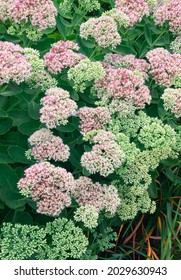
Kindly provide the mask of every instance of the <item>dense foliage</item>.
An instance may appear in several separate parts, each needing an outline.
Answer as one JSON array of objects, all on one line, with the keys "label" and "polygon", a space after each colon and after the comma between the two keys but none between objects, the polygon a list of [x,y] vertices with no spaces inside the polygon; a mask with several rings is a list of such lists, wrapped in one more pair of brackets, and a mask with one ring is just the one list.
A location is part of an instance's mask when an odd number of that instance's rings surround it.
[{"label": "dense foliage", "polygon": [[12,0],[0,1],[0,192],[0,259],[168,259],[180,259],[181,242],[179,236],[181,232],[180,216],[181,196],[181,156],[181,5],[180,0],[84,0]]}]

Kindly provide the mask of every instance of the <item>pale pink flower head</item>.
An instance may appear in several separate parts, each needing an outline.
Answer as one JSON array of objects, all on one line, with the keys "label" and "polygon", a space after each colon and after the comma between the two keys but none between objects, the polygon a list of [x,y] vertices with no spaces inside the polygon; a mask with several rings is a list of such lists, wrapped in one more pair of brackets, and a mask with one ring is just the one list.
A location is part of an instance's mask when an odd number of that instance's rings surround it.
[{"label": "pale pink flower head", "polygon": [[181,75],[181,55],[179,54],[172,54],[164,48],[156,48],[156,49],[149,51],[146,56],[149,61],[151,68],[150,74],[152,75],[154,79],[157,84],[162,85],[168,87],[172,85],[174,81],[175,77]]},{"label": "pale pink flower head", "polygon": [[165,88],[164,94],[160,97],[162,98],[164,102],[164,106],[165,110],[170,110],[175,116],[177,118],[181,117],[181,88],[175,89],[171,88],[167,88],[166,90]]},{"label": "pale pink flower head", "polygon": [[94,143],[103,144],[108,141],[112,141],[116,140],[116,135],[109,131],[101,130],[103,131],[99,131],[93,138],[93,141]]},{"label": "pale pink flower head", "polygon": [[66,41],[60,40],[60,41],[52,45],[52,47],[48,53],[44,56],[44,62],[45,66],[47,66],[49,71],[52,73],[56,74],[61,72],[63,68],[72,67],[79,63],[79,61],[85,57],[85,55],[75,52],[79,50],[79,46],[74,42],[70,41]]},{"label": "pale pink flower head", "polygon": [[117,25],[113,18],[109,16],[104,15],[98,18],[91,18],[86,21],[86,22],[81,24],[80,29],[80,37],[85,39],[87,40],[89,36],[93,38],[97,43],[100,47],[107,48],[109,47],[114,48],[119,44],[121,43],[121,38],[118,32]]},{"label": "pale pink flower head", "polygon": [[94,88],[97,92],[98,97],[106,104],[110,104],[110,108],[112,101],[115,105],[115,101],[126,101],[126,102],[136,106],[137,109],[141,109],[145,107],[146,104],[150,104],[151,98],[150,92],[148,88],[144,83],[144,80],[142,76],[137,74],[132,71],[125,68],[120,69],[115,68],[108,64],[104,63],[106,74],[103,79],[95,82]]},{"label": "pale pink flower head", "polygon": [[3,22],[4,21],[8,20],[15,23],[21,24],[22,21],[29,22],[30,22],[32,26],[34,26],[38,27],[39,31],[41,31],[48,28],[53,27],[56,25],[56,20],[55,18],[58,13],[53,3],[53,1],[49,0],[5,0],[0,2],[0,7],[1,9],[0,18]]},{"label": "pale pink flower head", "polygon": [[59,167],[55,167],[55,166],[47,162],[38,163],[33,165],[24,171],[25,177],[19,180],[18,187],[23,195],[30,197],[37,203],[37,212],[43,214],[51,216],[58,216],[64,208],[70,206],[71,202],[71,191],[73,191],[75,187],[75,182],[73,177],[71,173],[67,172],[64,168]]},{"label": "pale pink flower head", "polygon": [[31,152],[31,156],[33,156],[35,160],[40,161],[44,161],[54,159],[52,160],[59,161],[63,161],[63,162],[67,161],[70,155],[70,150],[68,146],[64,144],[61,138],[59,137],[54,136],[52,132],[48,129],[44,128],[42,128],[31,135],[28,140],[29,142],[32,147]]},{"label": "pale pink flower head", "polygon": [[8,42],[0,42],[0,85],[6,83],[6,84],[12,81],[18,84],[19,84],[29,79],[31,75],[31,68],[32,70],[31,64],[27,61],[25,56],[21,53],[23,53],[23,49],[18,45]]},{"label": "pale pink flower head", "polygon": [[75,115],[77,109],[77,105],[75,101],[70,98],[69,92],[60,88],[51,88],[46,91],[45,95],[46,96],[41,99],[41,103],[43,106],[40,110],[41,115],[40,120],[41,122],[46,124],[47,128],[54,128],[59,125],[64,125],[68,122],[68,118],[71,116]]},{"label": "pale pink flower head", "polygon": [[137,22],[141,21],[144,15],[149,15],[149,7],[147,1],[143,0],[116,0],[115,3],[116,7],[118,8],[128,16],[130,20],[130,23],[132,26]]},{"label": "pale pink flower head", "polygon": [[115,136],[113,133],[104,131],[100,131],[93,137],[93,141],[95,144],[90,152],[86,152],[82,155],[81,159],[81,163],[83,167],[91,173],[91,174],[98,173],[103,176],[106,177],[110,174],[112,174],[115,170],[121,166],[125,159],[125,154],[115,140]]},{"label": "pale pink flower head", "polygon": [[179,0],[171,0],[167,3],[166,3],[158,8],[155,13],[155,20],[157,24],[162,25],[167,21],[169,22],[170,31],[176,34],[180,34],[181,32],[181,1]]},{"label": "pale pink flower head", "polygon": [[170,47],[174,53],[176,53],[181,54],[181,35],[179,36],[177,36],[175,40],[171,42]]},{"label": "pale pink flower head", "polygon": [[75,199],[80,206],[94,206],[97,211],[100,211],[104,209],[109,212],[114,213],[116,212],[117,208],[120,204],[120,199],[118,195],[117,189],[113,186],[102,185],[98,182],[94,183],[90,178],[83,176],[80,177],[80,178],[76,180],[76,187],[73,192],[73,195]]},{"label": "pale pink flower head", "polygon": [[145,80],[148,76],[147,73],[150,67],[150,65],[143,59],[138,59],[133,55],[132,54],[123,56],[119,54],[108,54],[104,57],[104,61],[108,63],[117,68],[126,68],[134,72],[135,71],[136,71],[140,72],[144,79],[145,77]]},{"label": "pale pink flower head", "polygon": [[81,131],[79,131],[83,134],[88,132],[92,130],[95,130],[104,129],[106,124],[109,123],[110,119],[110,114],[108,109],[103,107],[98,107],[94,108],[88,107],[83,107],[78,110],[77,115],[80,119],[80,127]]}]

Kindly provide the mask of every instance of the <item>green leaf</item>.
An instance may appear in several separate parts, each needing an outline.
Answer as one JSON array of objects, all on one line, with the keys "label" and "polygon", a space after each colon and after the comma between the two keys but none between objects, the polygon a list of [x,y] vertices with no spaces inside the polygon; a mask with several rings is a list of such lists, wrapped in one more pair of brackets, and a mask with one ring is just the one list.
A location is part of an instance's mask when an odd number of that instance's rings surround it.
[{"label": "green leaf", "polygon": [[81,155],[78,151],[72,148],[70,148],[70,155],[69,160],[73,166],[77,168],[82,169],[82,167],[80,163]]},{"label": "green leaf", "polygon": [[54,27],[52,28],[48,28],[44,30],[43,29],[43,34],[49,34],[53,33],[56,29]]},{"label": "green leaf", "polygon": [[158,110],[156,105],[152,104],[151,104],[146,111],[149,116],[154,117],[158,117]]},{"label": "green leaf", "polygon": [[33,101],[30,103],[29,102],[28,109],[28,113],[31,118],[37,120],[40,118],[40,114],[39,111],[41,107],[40,105]]},{"label": "green leaf", "polygon": [[79,126],[79,119],[77,117],[73,116],[72,118],[72,122],[77,129]]},{"label": "green leaf", "polygon": [[8,106],[9,100],[9,98],[8,97],[0,96],[0,107],[2,110],[6,110]]},{"label": "green leaf", "polygon": [[27,198],[22,197],[18,190],[17,185],[18,181],[18,177],[15,171],[9,166],[4,164],[0,164],[0,199],[9,207],[13,209],[16,209],[25,205],[27,201]]},{"label": "green leaf", "polygon": [[18,86],[15,84],[11,83],[7,86],[6,86],[5,90],[4,90],[1,92],[0,93],[1,96],[11,96],[21,93],[23,90]]},{"label": "green leaf", "polygon": [[8,107],[6,108],[7,112],[9,112],[15,109],[13,108],[17,108],[18,105],[21,104],[21,100],[16,97],[18,96],[11,96],[13,97],[9,98]]},{"label": "green leaf", "polygon": [[170,39],[169,33],[167,31],[164,35],[164,38],[165,44],[170,44],[171,40]]},{"label": "green leaf", "polygon": [[90,95],[87,89],[86,89],[84,93],[79,93],[79,95],[86,103],[93,104],[95,103],[95,99],[90,98]]},{"label": "green leaf", "polygon": [[13,126],[19,126],[21,124],[26,122],[30,120],[30,118],[27,113],[27,111],[23,110],[14,110],[10,112],[9,111],[9,115],[13,120]]},{"label": "green leaf", "polygon": [[56,127],[56,131],[57,130],[61,132],[73,132],[76,128],[73,124],[69,123],[65,124],[67,125],[61,125]]},{"label": "green leaf", "polygon": [[93,149],[92,148],[86,145],[84,145],[84,148],[85,152],[89,152]]},{"label": "green leaf", "polygon": [[63,18],[64,17],[60,16],[60,20],[63,25],[68,27],[72,27],[72,23],[71,23]]},{"label": "green leaf", "polygon": [[[86,41],[81,38],[78,36],[77,40],[77,44],[78,43],[80,47],[80,51],[87,56],[90,57],[93,51],[93,46],[91,42],[90,41]],[[95,45],[94,46],[95,48]]]},{"label": "green leaf", "polygon": [[1,34],[6,33],[6,29],[3,23],[0,23],[0,32]]},{"label": "green leaf", "polygon": [[[47,38],[43,40],[36,45],[36,49],[38,49],[41,53],[41,55],[43,55],[50,50],[51,44],[53,44],[55,42],[55,38]],[[31,94],[32,94],[34,90],[35,93],[35,90],[34,89],[26,88],[25,91],[26,93]]]},{"label": "green leaf", "polygon": [[169,180],[175,184],[176,185],[181,186],[181,178],[179,176],[175,175],[171,168],[167,168],[166,170],[166,174]]},{"label": "green leaf", "polygon": [[7,145],[8,147],[12,145],[21,145],[21,146],[26,148],[27,146],[27,137],[23,135],[18,132],[7,132],[7,133],[1,136],[0,141],[1,144],[6,146]]},{"label": "green leaf", "polygon": [[157,34],[157,35],[161,33],[161,30],[155,27],[156,26],[151,26],[150,28],[152,32],[152,33]]},{"label": "green leaf", "polygon": [[7,150],[8,146],[4,147],[6,146],[0,146],[0,162],[1,164],[5,164],[14,163],[14,162],[9,156]]},{"label": "green leaf", "polygon": [[0,188],[0,197],[3,202],[10,208],[13,209],[17,209],[24,206],[28,201],[28,199],[23,197],[22,197],[20,193],[9,192],[3,188]]},{"label": "green leaf", "polygon": [[18,192],[17,187],[18,178],[16,172],[9,166],[4,164],[0,164],[0,185],[7,190],[9,191],[7,192]]},{"label": "green leaf", "polygon": [[72,41],[76,40],[76,36],[77,38],[76,34],[72,33],[72,34],[66,36],[67,41],[68,40],[72,40]]},{"label": "green leaf", "polygon": [[146,41],[144,41],[140,49],[139,50],[139,57],[142,58],[144,57],[147,52],[149,48],[148,49],[148,45]]},{"label": "green leaf", "polygon": [[76,91],[73,91],[71,94],[71,98],[75,100],[75,101],[79,101],[79,96]]},{"label": "green leaf", "polygon": [[91,40],[86,40],[81,38],[81,42],[84,47],[85,45],[85,47],[90,49],[91,47],[91,49],[95,48],[95,43],[90,41]]},{"label": "green leaf", "polygon": [[0,118],[0,135],[4,134],[11,129],[11,128],[13,124],[13,120],[10,118]]},{"label": "green leaf", "polygon": [[164,109],[159,107],[158,110],[158,114],[161,119],[162,119],[168,114]]},{"label": "green leaf", "polygon": [[22,134],[30,136],[31,135],[37,130],[40,128],[40,122],[33,120],[35,121],[31,120],[33,121],[29,121],[19,125],[18,128],[19,130]]},{"label": "green leaf", "polygon": [[8,149],[8,153],[11,159],[15,161],[14,162],[22,163],[27,164],[31,164],[32,162],[32,161],[27,159],[25,155],[26,149],[23,148],[19,146],[10,146]]},{"label": "green leaf", "polygon": [[154,47],[165,47],[165,42],[163,38],[164,37],[161,38],[154,43]]},{"label": "green leaf", "polygon": [[66,38],[66,34],[67,36],[66,31],[66,30],[59,17],[57,17],[56,22],[58,30],[62,36],[65,41]]},{"label": "green leaf", "polygon": [[4,204],[0,199],[0,209],[4,209]]},{"label": "green leaf", "polygon": [[101,63],[104,59],[105,54],[97,54],[99,55],[95,55],[94,58],[95,61],[101,61]]},{"label": "green leaf", "polygon": [[146,24],[144,28],[144,34],[147,42],[150,46],[152,43],[152,33],[150,29],[149,28],[148,24]]},{"label": "green leaf", "polygon": [[19,210],[17,211],[16,209],[15,214],[13,218],[13,220],[15,223],[26,224],[33,224],[33,219],[31,215],[29,213],[20,211]]},{"label": "green leaf", "polygon": [[92,174],[84,168],[83,167],[82,173],[83,175],[88,177],[89,176]]},{"label": "green leaf", "polygon": [[149,195],[152,199],[156,199],[158,196],[157,190],[157,186],[155,181],[151,181],[153,182],[149,185],[148,191]]},{"label": "green leaf", "polygon": [[0,117],[8,117],[8,116],[7,112],[0,108]]},{"label": "green leaf", "polygon": [[179,164],[179,160],[177,159],[165,159],[167,160],[163,160],[162,163],[167,166],[173,167],[178,165]]},{"label": "green leaf", "polygon": [[118,46],[115,51],[117,52],[115,53],[119,53],[124,55],[128,54],[132,54],[136,55],[137,54],[135,50],[130,47],[129,47],[125,45],[120,45],[122,46]]},{"label": "green leaf", "polygon": [[83,143],[84,143],[82,134],[81,136],[78,137],[76,141],[77,144],[79,145]]}]

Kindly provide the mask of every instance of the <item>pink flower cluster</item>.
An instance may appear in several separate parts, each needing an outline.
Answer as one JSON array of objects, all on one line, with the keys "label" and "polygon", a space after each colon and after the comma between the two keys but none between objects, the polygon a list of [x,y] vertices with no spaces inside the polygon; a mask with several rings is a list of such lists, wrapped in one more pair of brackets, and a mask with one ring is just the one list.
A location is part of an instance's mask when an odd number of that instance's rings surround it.
[{"label": "pink flower cluster", "polygon": [[18,84],[27,80],[30,78],[32,69],[31,65],[26,59],[24,55],[22,54],[23,50],[20,46],[9,42],[0,42],[0,85],[5,84],[3,83],[8,83],[12,81]]},{"label": "pink flower cluster", "polygon": [[160,85],[162,85],[168,87],[172,85],[176,76],[181,75],[181,55],[179,54],[170,54],[166,49],[162,48],[156,48],[156,49],[149,51],[146,56],[149,61],[151,65],[151,69],[150,73],[153,77],[156,83]]},{"label": "pink flower cluster", "polygon": [[88,132],[92,130],[95,130],[104,129],[106,124],[109,123],[110,119],[110,113],[108,109],[103,107],[98,107],[94,108],[88,107],[83,107],[78,110],[77,114],[80,119],[80,125],[81,133],[83,134]]},{"label": "pink flower cluster", "polygon": [[84,55],[76,52],[75,51],[79,50],[79,46],[75,42],[71,41],[64,41],[62,40],[52,45],[52,47],[48,53],[44,56],[44,62],[50,72],[55,74],[61,72],[63,68],[72,67],[76,65],[80,60],[84,58]]},{"label": "pink flower cluster", "polygon": [[110,132],[102,131],[97,134],[97,135],[93,137],[93,142],[96,143],[92,148],[91,152],[86,152],[82,155],[81,159],[81,163],[83,167],[84,167],[92,174],[99,172],[102,176],[106,177],[110,174],[114,172],[115,169],[120,167],[122,164],[125,158],[125,154],[124,153],[120,147],[115,141],[115,135]]},{"label": "pink flower cluster", "polygon": [[171,88],[167,88],[166,90],[165,88],[164,94],[160,97],[162,98],[164,102],[164,106],[165,110],[170,110],[177,118],[181,117],[181,88],[175,89]]},{"label": "pink flower cluster", "polygon": [[70,98],[69,92],[64,90],[60,88],[51,88],[46,91],[45,95],[46,96],[41,99],[41,102],[43,106],[40,110],[41,115],[40,120],[41,122],[46,124],[47,128],[54,128],[59,125],[63,124],[64,125],[68,122],[67,119],[71,116],[75,115],[77,107],[77,106],[76,102],[71,99]]},{"label": "pink flower cluster", "polygon": [[79,205],[84,206],[94,206],[98,212],[104,209],[109,212],[114,213],[116,212],[117,208],[120,204],[120,198],[119,198],[117,189],[113,186],[102,185],[98,182],[94,183],[91,179],[87,177],[81,176],[80,178],[76,180],[76,187],[73,193],[74,198],[75,198]]},{"label": "pink flower cluster", "polygon": [[133,55],[132,54],[123,56],[119,54],[108,54],[104,57],[104,61],[108,63],[117,68],[126,68],[133,71],[137,71],[141,73],[144,78],[147,78],[147,73],[150,67],[150,65],[143,59],[138,59]]},{"label": "pink flower cluster", "polygon": [[23,195],[27,196],[31,196],[33,200],[37,202],[37,208],[38,206],[37,212],[43,214],[54,216],[58,216],[63,209],[71,204],[71,198],[70,194],[72,190],[73,190],[75,186],[75,182],[73,177],[71,173],[67,172],[64,168],[59,167],[55,167],[55,166],[47,162],[43,162],[41,163],[32,165],[31,167],[25,170],[25,177],[19,180],[18,187]]},{"label": "pink flower cluster", "polygon": [[117,25],[115,21],[112,17],[104,15],[98,18],[91,18],[86,22],[81,24],[80,29],[80,37],[85,39],[87,40],[89,36],[93,38],[97,43],[101,47],[105,48],[109,47],[114,48],[121,42],[121,38],[119,34],[117,29]]},{"label": "pink flower cluster", "polygon": [[63,161],[63,162],[67,161],[70,155],[70,151],[68,145],[63,144],[62,138],[54,136],[52,132],[48,129],[44,128],[42,128],[31,135],[28,140],[31,146],[33,146],[31,150],[31,154],[35,159],[40,161],[45,160],[43,161],[54,159],[52,160],[59,161]]},{"label": "pink flower cluster", "polygon": [[33,26],[37,26],[40,32],[41,31],[50,27],[54,27],[56,24],[55,16],[57,15],[57,11],[51,0],[3,0],[5,1],[0,1],[0,6],[1,10],[0,15],[0,20],[4,21],[7,20],[13,21],[15,23],[21,23],[21,21],[25,21],[26,22],[30,21]]},{"label": "pink flower cluster", "polygon": [[108,103],[112,100],[113,103],[118,100],[123,100],[129,103],[134,105],[138,108],[144,108],[146,104],[150,104],[151,98],[150,92],[148,88],[144,83],[144,78],[137,75],[132,71],[125,68],[119,69],[113,67],[105,63],[104,63],[106,74],[103,79],[99,80],[100,81],[95,82],[94,87],[97,92],[98,97],[104,102]]},{"label": "pink flower cluster", "polygon": [[164,5],[161,6],[156,10],[155,15],[155,20],[157,24],[164,25],[162,24],[166,21],[169,21],[169,25],[170,29],[173,33],[180,34],[181,32],[181,1],[179,0],[170,0],[169,2]]},{"label": "pink flower cluster", "polygon": [[115,3],[116,7],[118,8],[129,17],[130,21],[130,23],[132,26],[137,22],[141,21],[144,15],[149,15],[149,8],[148,3],[144,0],[116,0]]}]

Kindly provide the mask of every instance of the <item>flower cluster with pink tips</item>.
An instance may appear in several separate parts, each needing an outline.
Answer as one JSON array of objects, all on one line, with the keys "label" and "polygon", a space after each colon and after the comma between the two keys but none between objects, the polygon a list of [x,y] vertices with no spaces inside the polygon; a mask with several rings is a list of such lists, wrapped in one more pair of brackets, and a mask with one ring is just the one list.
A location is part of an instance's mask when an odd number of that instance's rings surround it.
[{"label": "flower cluster with pink tips", "polygon": [[93,143],[98,143],[94,145],[93,145],[92,149],[90,152],[86,152],[82,155],[81,160],[81,165],[92,174],[97,173],[101,173],[99,174],[107,178],[108,175],[113,173],[115,169],[120,167],[124,161],[125,159],[125,154],[115,140],[115,135],[109,132],[102,130],[104,131],[99,131],[93,138]]},{"label": "flower cluster with pink tips", "polygon": [[181,32],[181,1],[179,0],[171,0],[167,3],[166,3],[158,8],[155,13],[155,20],[157,24],[162,25],[167,21],[169,22],[170,31],[176,34],[180,34]]},{"label": "flower cluster with pink tips", "polygon": [[98,97],[105,103],[118,100],[123,100],[129,103],[134,105],[138,108],[144,108],[146,104],[150,104],[151,98],[150,92],[148,88],[144,83],[144,78],[137,75],[132,71],[125,68],[119,69],[115,68],[108,64],[104,63],[106,74],[103,79],[95,82],[94,88],[97,92]]},{"label": "flower cluster with pink tips", "polygon": [[181,88],[176,89],[170,88],[166,88],[162,96],[160,97],[163,99],[164,103],[164,107],[166,110],[170,110],[177,118],[181,117]]},{"label": "flower cluster with pink tips", "polygon": [[147,78],[147,73],[150,67],[150,65],[143,59],[137,59],[134,54],[133,56],[132,54],[123,56],[119,54],[107,54],[106,56],[105,54],[104,61],[106,62],[117,68],[126,68],[134,72],[135,71],[137,71],[141,73],[144,78]]},{"label": "flower cluster with pink tips", "polygon": [[52,45],[52,47],[48,53],[44,56],[44,62],[45,66],[47,66],[49,71],[52,73],[56,74],[61,72],[63,68],[71,67],[75,66],[80,60],[84,58],[84,54],[75,52],[79,50],[79,46],[75,43],[71,41],[65,41],[61,40],[56,43]]},{"label": "flower cluster with pink tips", "polygon": [[114,8],[110,10],[103,13],[102,15],[104,15],[109,16],[113,18],[117,24],[119,28],[121,27],[128,28],[130,25],[130,21],[128,16],[123,12],[121,11],[123,10],[116,8]]},{"label": "flower cluster with pink tips", "polygon": [[73,195],[78,204],[82,206],[94,206],[97,211],[100,211],[104,209],[108,212],[110,212],[113,214],[116,212],[117,208],[120,204],[120,198],[119,198],[117,189],[113,186],[112,185],[106,186],[108,185],[102,185],[99,183],[94,183],[90,178],[83,176],[76,180],[76,187],[73,192]]},{"label": "flower cluster with pink tips", "polygon": [[28,140],[28,141],[32,147],[31,152],[31,156],[33,156],[35,160],[42,161],[50,160],[52,159],[55,161],[60,161],[64,162],[67,161],[70,155],[70,150],[68,146],[68,145],[63,144],[62,138],[54,136],[52,132],[49,129],[43,128],[39,130],[38,130],[31,135]]},{"label": "flower cluster with pink tips", "polygon": [[73,177],[71,173],[67,172],[64,168],[59,167],[55,167],[55,166],[47,162],[38,163],[33,165],[25,170],[25,177],[19,180],[18,185],[20,192],[24,195],[32,198],[37,204],[37,212],[43,214],[54,216],[58,216],[63,209],[71,204],[71,198],[70,194],[75,187],[75,182]]},{"label": "flower cluster with pink tips", "polygon": [[177,37],[176,38],[173,42],[172,40],[172,44],[171,42],[170,47],[174,53],[176,53],[181,54],[181,35]]},{"label": "flower cluster with pink tips", "polygon": [[110,122],[110,113],[108,109],[103,107],[98,107],[94,108],[88,107],[83,107],[78,110],[77,115],[80,119],[80,125],[81,133],[84,134],[92,130],[94,130],[105,129],[105,125]]},{"label": "flower cluster with pink tips", "polygon": [[175,77],[181,75],[181,55],[179,54],[172,54],[164,48],[156,48],[153,50],[149,51],[146,55],[147,59],[148,59],[151,66],[151,70],[150,73],[153,77],[156,83],[167,87],[173,85]]},{"label": "flower cluster with pink tips", "polygon": [[137,22],[141,21],[144,15],[149,15],[149,8],[148,3],[144,0],[116,0],[115,2],[115,6],[123,12],[129,17],[130,21],[130,23],[132,26]]},{"label": "flower cluster with pink tips", "polygon": [[[24,177],[17,182],[20,193],[36,202],[38,213],[58,217],[66,207],[70,207],[70,217],[89,226],[88,217],[91,229],[97,226],[99,213],[108,217],[116,213],[124,220],[134,218],[138,212],[152,211],[148,190],[152,181],[151,172],[156,169],[159,163],[170,158],[176,159],[181,149],[178,130],[174,128],[180,122],[176,118],[181,117],[181,68],[180,35],[171,43],[173,36],[170,32],[167,24],[162,28],[154,25],[154,15],[157,23],[162,25],[165,21],[169,22],[170,30],[177,34],[180,30],[180,5],[178,0],[171,0],[157,9],[155,0],[115,0],[115,7],[105,12],[105,7],[111,7],[109,2],[104,3],[97,17],[90,18],[94,11],[87,15],[80,13],[80,19],[76,8],[80,1],[64,1],[64,6],[68,3],[72,5],[68,14],[60,10],[58,1],[49,0],[0,0],[0,19],[2,23],[2,32],[13,35],[13,28],[17,30],[16,37],[6,36],[18,41],[23,47],[7,42],[0,42],[0,85],[5,84],[2,88],[3,102],[9,101],[12,91],[7,91],[13,87],[12,82],[19,83],[26,82],[17,87],[17,96],[13,96],[7,111],[7,119],[3,106],[2,112],[5,138],[12,133],[13,144],[16,135],[29,135],[28,129],[31,123],[40,128],[28,138],[30,149],[25,153],[28,159],[33,158],[35,164],[25,170]],[[27,30],[34,35],[41,34],[42,40],[39,44],[29,36]],[[162,38],[167,42],[168,49],[154,47],[162,45]],[[56,16],[59,12],[56,29],[42,31],[47,28],[56,26]],[[13,157],[13,149],[7,149],[8,157]],[[153,11],[157,11],[148,18],[142,18]],[[19,115],[12,124],[10,118]],[[153,104],[149,107],[151,100],[151,93],[153,97]],[[173,123],[169,126],[169,120],[172,116]],[[47,46],[55,41],[47,52]],[[121,55],[130,51],[135,54]],[[134,29],[133,25],[142,20]],[[76,15],[71,17],[72,9]],[[153,34],[147,34],[150,29]],[[10,127],[5,127],[9,121]],[[153,26],[149,26],[152,19]],[[149,117],[153,114],[158,117]],[[21,163],[27,163],[26,159]],[[61,167],[66,166],[67,170]]]},{"label": "flower cluster with pink tips", "polygon": [[23,49],[18,45],[8,42],[0,42],[0,85],[10,83],[8,82],[12,81],[18,84],[19,84],[27,80],[31,77],[31,72],[32,68],[30,63],[26,60],[26,58],[23,54]]},{"label": "flower cluster with pink tips", "polygon": [[80,29],[80,37],[85,39],[87,40],[89,36],[93,38],[97,43],[101,47],[105,48],[109,47],[114,48],[119,44],[121,43],[121,38],[119,34],[117,29],[117,25],[115,21],[112,17],[104,15],[100,16],[102,17],[96,18],[91,18],[87,21],[86,22],[81,24]]},{"label": "flower cluster with pink tips", "polygon": [[57,15],[57,10],[51,0],[1,0],[0,3],[0,10],[1,8],[0,16],[0,20],[4,21],[9,20],[15,23],[21,24],[22,21],[28,22],[29,21],[33,26],[37,26],[40,32],[41,31],[50,27],[54,27],[56,24],[55,16]]},{"label": "flower cluster with pink tips", "polygon": [[48,129],[49,128],[54,128],[57,126],[62,124],[65,125],[68,121],[67,119],[71,116],[75,115],[77,109],[77,105],[76,102],[71,99],[68,91],[64,90],[60,88],[49,88],[46,92],[44,97],[41,99],[41,103],[43,106],[40,110],[41,115],[40,119],[41,123],[45,123]]}]

